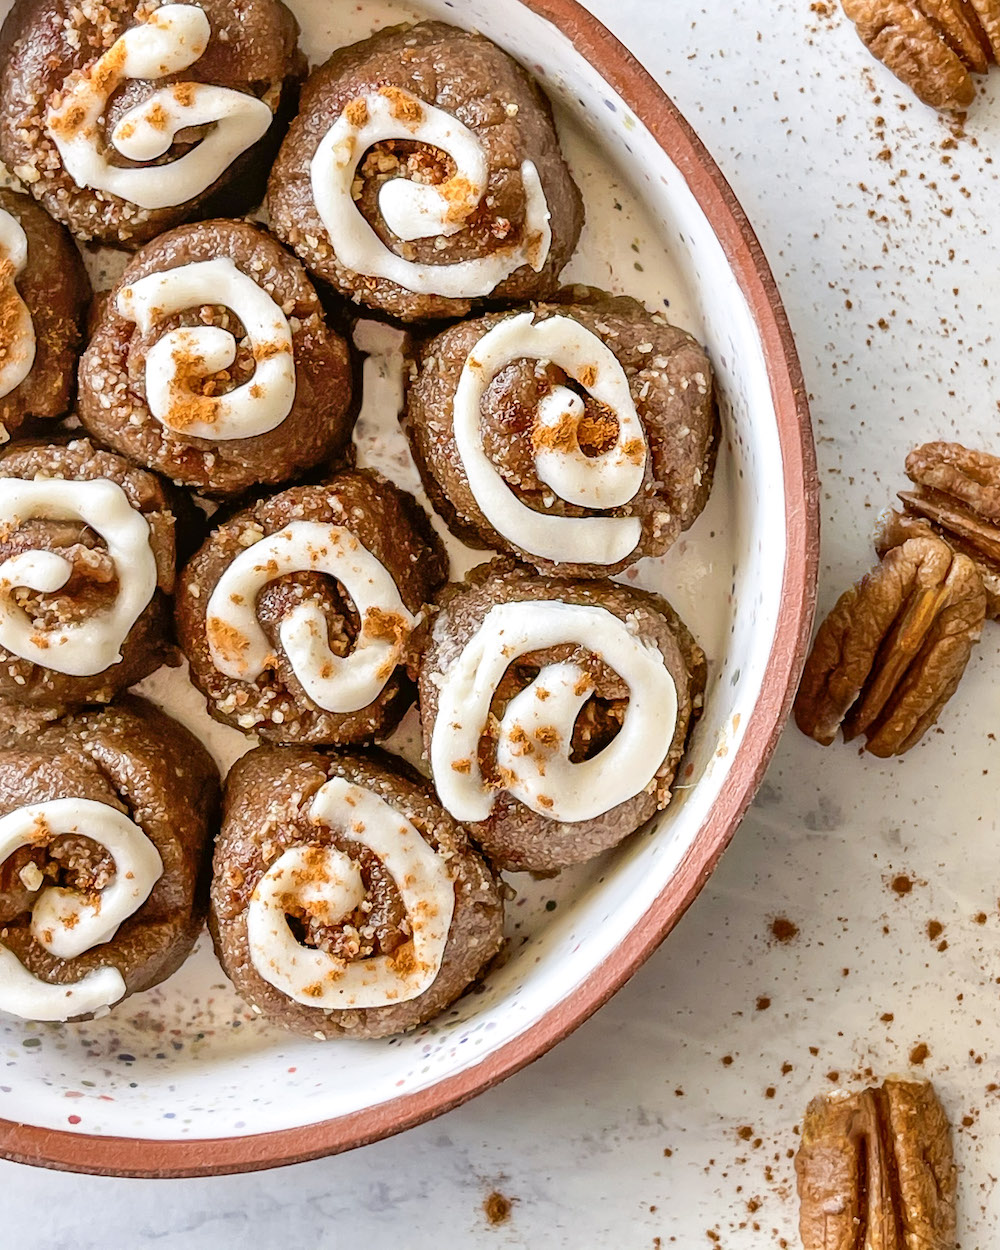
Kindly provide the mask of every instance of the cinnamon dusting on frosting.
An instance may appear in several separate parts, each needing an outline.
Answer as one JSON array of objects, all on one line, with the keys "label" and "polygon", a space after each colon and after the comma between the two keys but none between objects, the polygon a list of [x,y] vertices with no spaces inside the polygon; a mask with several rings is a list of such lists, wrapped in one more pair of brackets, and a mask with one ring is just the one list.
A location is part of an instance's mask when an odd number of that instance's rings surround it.
[{"label": "cinnamon dusting on frosting", "polygon": [[424,110],[421,102],[409,93],[394,85],[388,84],[379,88],[378,93],[390,101],[392,116],[397,120],[409,126],[417,126],[422,122],[424,115]]}]

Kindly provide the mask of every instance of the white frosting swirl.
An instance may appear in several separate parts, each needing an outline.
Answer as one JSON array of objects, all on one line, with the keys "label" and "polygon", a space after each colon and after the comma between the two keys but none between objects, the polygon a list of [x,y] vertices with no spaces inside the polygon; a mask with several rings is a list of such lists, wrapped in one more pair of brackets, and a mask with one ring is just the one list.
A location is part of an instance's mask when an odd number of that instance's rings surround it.
[{"label": "white frosting swirl", "polygon": [[27,264],[28,247],[26,234],[17,219],[5,210],[0,209],[0,304],[5,310],[4,340],[0,345],[0,398],[7,396],[28,376],[34,362],[36,350],[36,341],[31,315],[16,287],[16,280]]},{"label": "white frosting swirl", "polygon": [[[45,845],[61,835],[72,834],[89,838],[111,853],[116,871],[111,883],[96,893],[54,886],[45,887],[34,900],[29,928],[33,939],[59,960],[70,960],[112,940],[120,925],[144,903],[164,870],[160,854],[143,830],[125,814],[101,802],[82,798],[60,798],[22,807],[0,818],[0,864],[21,847]],[[76,982],[52,985],[29,972],[10,949],[0,943],[0,1010],[26,1019],[59,1021],[107,1007],[124,996],[127,988],[119,970],[112,965],[93,970]]]},{"label": "white frosting swirl", "polygon": [[157,583],[157,569],[148,520],[131,505],[122,487],[108,480],[74,481],[40,478],[32,480],[0,478],[0,527],[13,532],[29,519],[82,521],[103,539],[117,579],[117,593],[113,605],[82,620],[51,627],[36,623],[15,600],[14,591],[21,587],[43,594],[53,594],[69,582],[74,564],[54,551],[36,548],[10,556],[0,564],[0,648],[38,665],[71,676],[93,676],[122,661],[121,648],[130,630],[153,597]]},{"label": "white frosting swirl", "polygon": [[273,298],[228,258],[220,257],[210,261],[194,262],[147,275],[119,291],[116,302],[119,313],[147,334],[163,318],[207,304],[228,307],[242,322],[254,357],[255,369],[249,380],[222,395],[206,395],[195,389],[196,380],[229,368],[237,358],[237,342],[233,334],[221,327],[208,325],[178,328],[165,333],[148,351],[145,364],[146,401],[151,412],[165,427],[188,437],[217,441],[255,437],[278,427],[288,415],[294,403],[296,380],[292,334],[286,315]]},{"label": "white frosting swirl", "polygon": [[426,842],[414,825],[374,792],[335,777],[322,785],[311,802],[310,819],[314,824],[329,827],[374,852],[395,883],[410,927],[411,939],[392,953],[345,961],[319,949],[300,945],[289,926],[286,914],[306,913],[326,926],[348,921],[366,899],[367,891],[356,861],[335,847],[315,845],[290,847],[271,865],[255,887],[247,910],[247,933],[250,959],[260,976],[295,1002],[322,1009],[372,1009],[409,1001],[427,990],[440,970],[454,909],[454,888],[445,860]]},{"label": "white frosting swirl", "polygon": [[535,164],[525,160],[520,168],[525,197],[525,219],[520,240],[480,258],[441,265],[427,265],[408,260],[385,246],[359,210],[351,193],[356,171],[368,148],[392,139],[415,141],[445,152],[455,164],[455,173],[440,185],[427,185],[399,177],[386,182],[379,193],[379,209],[388,228],[402,241],[451,236],[464,229],[486,193],[489,176],[487,157],[478,136],[453,115],[398,88],[388,87],[362,95],[348,104],[321,140],[310,165],[313,198],[340,265],[364,276],[386,279],[413,293],[456,298],[485,297],[516,270],[527,264],[536,272],[543,269],[551,244],[548,207]]},{"label": "white frosting swirl", "polygon": [[495,605],[439,680],[439,703],[430,743],[430,763],[441,802],[457,820],[473,822],[488,819],[497,796],[483,778],[478,753],[496,691],[507,668],[525,653],[573,643],[598,657],[628,685],[629,701],[620,731],[606,748],[579,764],[570,760],[574,725],[581,710],[595,689],[588,671],[572,660],[549,664],[507,704],[496,734],[496,760],[505,790],[539,815],[568,824],[593,819],[640,793],[652,781],[670,749],[677,722],[677,688],[658,648],[634,635],[620,618],[602,607],[547,600],[528,600]]},{"label": "white frosting swirl", "polygon": [[133,162],[149,162],[167,154],[179,133],[193,127],[211,127],[195,146],[170,163],[140,167],[115,165],[108,159],[99,127],[112,94],[127,80],[155,80],[184,71],[197,62],[207,49],[212,33],[206,13],[197,5],[173,3],[155,10],[143,23],[128,29],[84,72],[66,79],[58,105],[49,109],[44,126],[60,154],[64,166],[77,185],[107,192],[150,211],[182,204],[208,190],[237,156],[263,137],[273,118],[267,103],[239,90],[193,82],[176,82],[157,89],[123,115],[111,134],[111,143],[120,155]]},{"label": "white frosting swirl", "polygon": [[256,615],[256,600],[263,586],[282,576],[303,572],[323,573],[338,580],[350,596],[361,624],[353,650],[344,658],[330,649],[327,620],[315,599],[298,603],[283,617],[278,631],[281,645],[299,682],[316,706],[341,715],[365,708],[380,694],[400,660],[405,642],[417,622],[404,605],[392,576],[381,562],[343,525],[296,520],[242,551],[225,570],[207,604],[206,629],[211,658],[221,673],[250,683],[277,662]]},{"label": "white frosting swirl", "polygon": [[454,437],[471,491],[484,516],[499,534],[530,554],[556,562],[612,565],[630,555],[641,538],[641,521],[634,517],[565,517],[536,511],[522,502],[507,484],[484,450],[481,426],[483,399],[492,379],[503,369],[517,360],[532,360],[556,365],[613,413],[618,425],[615,441],[597,455],[586,456],[578,444],[577,424],[584,413],[584,402],[569,387],[558,386],[544,396],[537,410],[534,461],[538,477],[563,501],[599,510],[621,507],[631,501],[642,487],[648,451],[646,438],[622,365],[603,341],[573,318],[556,315],[536,323],[530,311],[503,320],[481,337],[462,369],[453,402]]}]

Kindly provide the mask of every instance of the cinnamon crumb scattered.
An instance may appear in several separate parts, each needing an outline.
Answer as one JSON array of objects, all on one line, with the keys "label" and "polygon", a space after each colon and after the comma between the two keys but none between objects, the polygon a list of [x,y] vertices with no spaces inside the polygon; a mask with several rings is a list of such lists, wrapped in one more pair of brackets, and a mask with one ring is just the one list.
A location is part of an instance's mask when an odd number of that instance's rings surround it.
[{"label": "cinnamon crumb scattered", "polygon": [[785,916],[778,916],[773,918],[770,924],[770,932],[775,941],[784,944],[790,943],[799,935],[799,927]]},{"label": "cinnamon crumb scattered", "polygon": [[492,1191],[484,1201],[483,1208],[489,1223],[494,1226],[501,1225],[509,1220],[513,1204],[512,1200],[498,1191]]}]

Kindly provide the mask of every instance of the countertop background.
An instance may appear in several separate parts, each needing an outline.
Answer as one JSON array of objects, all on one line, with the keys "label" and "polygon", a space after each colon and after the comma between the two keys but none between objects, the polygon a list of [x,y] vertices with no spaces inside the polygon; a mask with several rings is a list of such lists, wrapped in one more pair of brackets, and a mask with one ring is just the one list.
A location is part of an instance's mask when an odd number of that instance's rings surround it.
[{"label": "countertop background", "polygon": [[[604,1247],[622,1248],[798,1246],[791,1156],[804,1103],[817,1090],[911,1069],[934,1079],[956,1126],[962,1250],[995,1246],[1000,1228],[1000,921],[997,816],[1000,627],[991,625],[940,725],[906,758],[882,764],[842,745],[823,751],[789,729],[750,814],[714,877],[666,944],[615,999],[553,1053],[473,1103],[395,1139],[341,1157],[245,1177],[155,1183],[75,1177],[0,1163],[1,1244],[72,1250],[273,1248]],[[796,334],[812,403],[823,484],[822,611],[869,564],[872,521],[904,483],[902,464],[909,447],[936,436],[999,448],[994,329],[1000,310],[997,164],[1000,130],[1000,69],[987,81],[964,126],[946,122],[919,104],[868,56],[835,5],[824,0],[587,0],[588,6],[640,57],[697,129],[737,191],[772,263]]]}]

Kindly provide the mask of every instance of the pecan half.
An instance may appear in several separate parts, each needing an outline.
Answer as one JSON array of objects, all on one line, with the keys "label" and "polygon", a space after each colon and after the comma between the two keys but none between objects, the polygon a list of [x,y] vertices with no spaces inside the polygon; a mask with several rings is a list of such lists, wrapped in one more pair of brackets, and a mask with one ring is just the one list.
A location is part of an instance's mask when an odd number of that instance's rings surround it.
[{"label": "pecan half", "polygon": [[973,560],[983,581],[987,599],[987,616],[1000,619],[1000,458],[955,444],[938,442],[925,445],[914,450],[907,459],[905,470],[918,489],[899,493],[905,513],[881,519],[875,537],[878,554],[916,534],[935,534],[945,539],[952,548]]},{"label": "pecan half", "polygon": [[956,1243],[956,1175],[948,1120],[930,1083],[890,1080],[856,1094],[838,1092],[814,1099],[807,1108],[795,1163],[800,1201],[800,1234],[804,1250],[954,1250]]},{"label": "pecan half", "polygon": [[964,109],[974,100],[975,88],[968,71],[984,73],[1000,42],[1000,0],[843,0],[843,7],[868,49],[924,102],[938,109]]},{"label": "pecan half", "polygon": [[906,457],[906,473],[914,484],[941,492],[969,506],[983,519],[1000,522],[1000,458],[987,453],[973,450],[956,443],[932,442],[916,448]]},{"label": "pecan half", "polygon": [[831,744],[842,725],[845,741],[864,733],[870,753],[883,757],[906,752],[931,727],[958,684],[985,619],[985,592],[975,564],[937,537],[914,537],[888,551],[883,561],[843,595],[819,629],[806,663],[794,710],[799,729],[823,745]]}]

